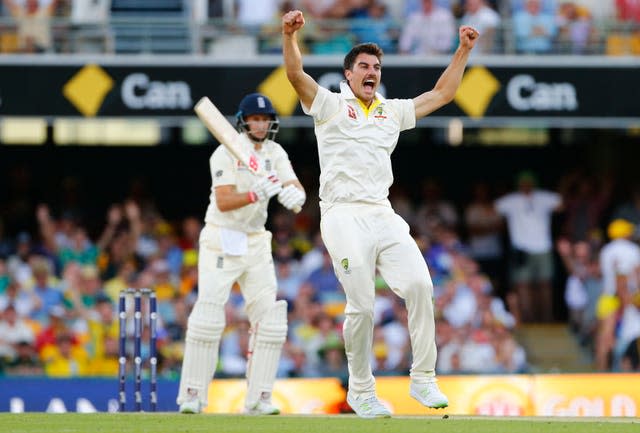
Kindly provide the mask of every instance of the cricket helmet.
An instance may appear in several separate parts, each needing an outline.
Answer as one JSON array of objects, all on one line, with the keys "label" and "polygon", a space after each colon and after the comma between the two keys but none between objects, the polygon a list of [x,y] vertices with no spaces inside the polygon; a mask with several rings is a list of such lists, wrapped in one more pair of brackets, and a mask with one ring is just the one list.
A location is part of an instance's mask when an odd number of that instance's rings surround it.
[{"label": "cricket helmet", "polygon": [[[269,98],[263,94],[257,93],[253,93],[244,97],[239,104],[238,112],[236,114],[236,124],[239,131],[249,133],[249,127],[245,120],[246,116],[257,114],[268,115],[272,119],[269,125],[268,132],[266,138],[273,140],[279,129],[279,120],[276,112]],[[258,142],[263,140],[258,140],[253,136],[250,137]]]}]

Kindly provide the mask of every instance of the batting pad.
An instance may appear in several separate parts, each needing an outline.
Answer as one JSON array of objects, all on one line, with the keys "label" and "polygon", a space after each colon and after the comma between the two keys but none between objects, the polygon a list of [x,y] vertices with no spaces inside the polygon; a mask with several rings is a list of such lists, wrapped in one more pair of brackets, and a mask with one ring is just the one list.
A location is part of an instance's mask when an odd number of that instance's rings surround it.
[{"label": "batting pad", "polygon": [[207,402],[207,392],[209,383],[212,379],[218,359],[219,344],[225,324],[224,310],[222,305],[201,302],[197,301],[188,320],[185,349],[181,373],[180,385],[177,403],[180,404],[188,399],[189,389],[198,393],[198,398],[205,406]]},{"label": "batting pad", "polygon": [[287,301],[280,300],[275,303],[273,308],[267,312],[262,320],[254,327],[250,345],[250,355],[247,370],[248,387],[245,402],[246,407],[251,408],[259,401],[263,393],[268,393],[269,399],[272,392],[282,348],[287,336]]}]

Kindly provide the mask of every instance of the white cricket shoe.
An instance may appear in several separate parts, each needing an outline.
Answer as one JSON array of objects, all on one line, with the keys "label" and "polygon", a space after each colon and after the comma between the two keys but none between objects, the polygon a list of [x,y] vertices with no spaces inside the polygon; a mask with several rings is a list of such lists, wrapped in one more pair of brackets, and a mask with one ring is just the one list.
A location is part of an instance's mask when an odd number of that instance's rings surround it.
[{"label": "white cricket shoe", "polygon": [[358,416],[364,418],[387,418],[391,417],[391,412],[380,402],[375,394],[352,395],[351,393],[347,393],[347,402]]},{"label": "white cricket shoe", "polygon": [[202,404],[198,397],[197,392],[189,391],[186,400],[182,403],[181,403],[179,408],[179,412],[183,414],[199,414],[202,410]]},{"label": "white cricket shoe", "polygon": [[425,383],[419,383],[411,382],[410,389],[410,396],[415,399],[423,405],[429,408],[446,408],[449,402],[447,398],[440,390],[435,380]]},{"label": "white cricket shoe", "polygon": [[250,415],[276,415],[280,414],[280,409],[274,406],[269,402],[263,400],[259,400],[256,404],[250,407],[245,407],[244,413]]}]

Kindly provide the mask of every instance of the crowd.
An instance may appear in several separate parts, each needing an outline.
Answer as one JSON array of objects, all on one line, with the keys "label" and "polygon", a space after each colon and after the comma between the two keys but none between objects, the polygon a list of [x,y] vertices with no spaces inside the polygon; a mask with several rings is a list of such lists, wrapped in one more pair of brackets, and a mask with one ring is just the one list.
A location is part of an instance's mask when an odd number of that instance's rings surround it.
[{"label": "crowd", "polygon": [[[15,32],[4,32],[0,45],[3,52],[77,52],[90,47],[77,42],[84,37],[105,39],[98,45],[101,50],[118,50],[118,26],[112,25],[118,20],[135,20],[142,12],[146,19],[161,16],[184,24],[185,29],[199,29],[190,35],[194,40],[203,37],[195,52],[220,52],[210,47],[228,44],[235,48],[239,37],[258,53],[279,53],[279,19],[283,12],[298,8],[313,20],[304,33],[304,49],[312,54],[345,54],[354,43],[365,41],[378,43],[387,54],[426,55],[451,54],[456,46],[458,24],[470,25],[479,30],[483,37],[473,53],[486,54],[640,54],[640,7],[635,0],[621,0],[602,2],[591,0],[324,0],[234,0],[158,0],[136,9],[137,3],[124,0],[3,0],[2,15],[15,24]],[[153,37],[153,31],[139,37]]]},{"label": "crowd", "polygon": [[[614,202],[614,179],[594,179],[576,171],[563,176],[555,192],[540,189],[534,172],[521,172],[514,191],[497,191],[480,180],[472,186],[473,195],[465,204],[448,202],[437,179],[426,179],[419,191],[392,190],[390,198],[395,209],[405,217],[429,267],[434,284],[439,373],[515,373],[528,371],[526,354],[513,335],[521,323],[559,320],[553,296],[542,296],[542,290],[563,291],[571,327],[580,343],[593,354],[594,366],[600,370],[639,370],[638,349],[640,330],[637,283],[640,276],[640,253],[636,228],[640,222],[640,189],[635,189],[625,202]],[[117,296],[127,287],[155,289],[158,298],[160,375],[178,378],[183,352],[187,318],[198,291],[197,259],[201,217],[189,215],[169,222],[152,200],[127,199],[111,205],[97,233],[77,210],[39,204],[30,216],[36,223],[32,231],[0,231],[0,371],[6,375],[45,375],[55,377],[117,375]],[[276,206],[267,225],[273,234],[273,252],[278,282],[278,298],[289,300],[289,331],[277,377],[347,377],[341,328],[345,298],[317,230],[317,199],[310,198],[301,214],[294,215]],[[381,278],[377,278],[373,364],[376,375],[406,374],[411,364],[406,309]],[[226,307],[226,329],[223,335],[216,377],[239,377],[245,372],[249,324],[237,284]],[[14,221],[17,213],[27,211],[16,202],[3,203],[0,221]],[[530,234],[522,242],[522,221]],[[557,278],[566,275],[566,288]]]}]

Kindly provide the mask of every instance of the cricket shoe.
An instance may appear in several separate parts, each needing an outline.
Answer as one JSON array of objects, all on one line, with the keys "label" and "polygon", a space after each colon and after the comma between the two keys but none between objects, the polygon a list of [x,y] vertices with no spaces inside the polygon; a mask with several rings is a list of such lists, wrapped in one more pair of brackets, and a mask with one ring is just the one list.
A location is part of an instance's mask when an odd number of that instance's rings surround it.
[{"label": "cricket shoe", "polygon": [[362,418],[387,418],[391,417],[391,412],[380,402],[375,394],[362,394],[357,396],[347,392],[347,402],[358,416]]},{"label": "cricket shoe", "polygon": [[199,414],[202,410],[202,404],[198,397],[198,393],[191,390],[190,389],[187,395],[187,399],[181,403],[179,408],[179,412],[183,414]]},{"label": "cricket shoe", "polygon": [[419,383],[411,382],[410,389],[410,396],[415,399],[423,405],[429,408],[434,408],[438,409],[447,407],[449,402],[447,398],[440,390],[434,378],[433,380],[426,383]]},{"label": "cricket shoe", "polygon": [[269,402],[263,400],[259,400],[256,404],[250,407],[245,407],[244,413],[250,415],[276,415],[280,414],[280,409],[274,406]]}]

